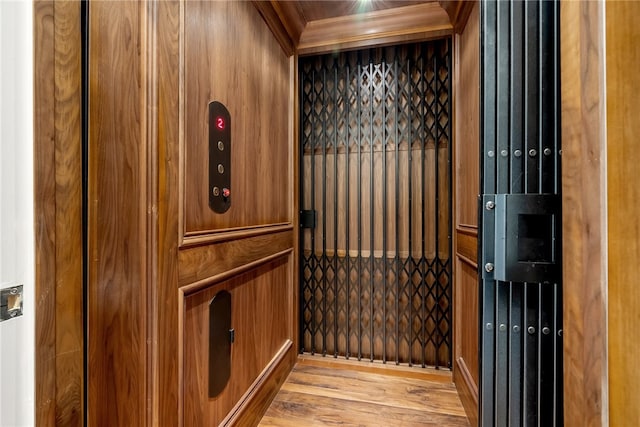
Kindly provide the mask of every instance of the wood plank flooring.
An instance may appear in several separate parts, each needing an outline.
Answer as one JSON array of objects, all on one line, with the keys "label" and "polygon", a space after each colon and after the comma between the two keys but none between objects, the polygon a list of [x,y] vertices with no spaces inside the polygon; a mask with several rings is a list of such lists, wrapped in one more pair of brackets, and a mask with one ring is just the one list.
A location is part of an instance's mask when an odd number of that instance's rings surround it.
[{"label": "wood plank flooring", "polygon": [[301,357],[287,380],[272,403],[259,425],[263,427],[359,426],[365,427],[376,426],[395,427],[430,426],[447,427],[470,426],[449,372],[421,370],[417,378],[409,378],[409,370],[377,369],[368,364],[360,365],[333,362]]}]

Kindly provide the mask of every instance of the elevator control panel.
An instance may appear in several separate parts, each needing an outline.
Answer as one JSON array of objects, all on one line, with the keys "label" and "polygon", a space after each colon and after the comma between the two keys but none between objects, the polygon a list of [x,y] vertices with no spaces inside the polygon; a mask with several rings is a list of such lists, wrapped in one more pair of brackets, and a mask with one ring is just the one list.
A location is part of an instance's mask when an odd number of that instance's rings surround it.
[{"label": "elevator control panel", "polygon": [[212,210],[217,213],[224,213],[230,208],[232,195],[231,191],[231,118],[228,110],[223,104],[217,101],[211,101],[209,105],[209,184],[208,192],[209,194],[209,205]]}]

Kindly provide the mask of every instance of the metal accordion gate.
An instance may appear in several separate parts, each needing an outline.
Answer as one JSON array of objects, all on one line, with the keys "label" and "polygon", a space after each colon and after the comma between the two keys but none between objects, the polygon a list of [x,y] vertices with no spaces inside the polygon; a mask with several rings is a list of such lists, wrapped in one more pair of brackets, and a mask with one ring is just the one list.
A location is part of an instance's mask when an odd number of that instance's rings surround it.
[{"label": "metal accordion gate", "polygon": [[308,57],[299,59],[301,257],[300,264],[300,352],[421,366],[450,367],[452,350],[451,293],[451,41],[445,40]]},{"label": "metal accordion gate", "polygon": [[559,61],[559,1],[484,1],[480,2],[481,22],[481,97],[482,101],[481,162],[482,177],[481,230],[480,350],[481,354],[480,393],[480,426],[489,427],[511,426],[561,426],[563,422],[562,327],[561,210],[560,191],[561,163]]}]

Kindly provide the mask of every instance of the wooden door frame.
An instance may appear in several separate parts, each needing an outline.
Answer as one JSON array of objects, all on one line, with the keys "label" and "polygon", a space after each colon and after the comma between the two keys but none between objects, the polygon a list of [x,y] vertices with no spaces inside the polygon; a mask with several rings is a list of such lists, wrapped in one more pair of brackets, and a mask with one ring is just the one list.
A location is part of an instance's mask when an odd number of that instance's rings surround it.
[{"label": "wooden door frame", "polygon": [[35,326],[35,423],[40,426],[64,425],[81,426],[84,421],[84,362],[82,202],[82,135],[81,2],[47,0],[34,2],[34,170],[35,238],[35,283],[36,287]]},{"label": "wooden door frame", "polygon": [[606,151],[606,131],[604,73],[605,66],[604,7],[603,2],[561,2],[561,79],[562,147],[563,258],[564,413],[566,426],[608,426],[607,296]]},{"label": "wooden door frame", "polygon": [[[48,0],[34,2],[34,166],[36,297],[35,395],[36,421],[38,426],[82,425],[84,417],[84,353],[82,267],[81,74],[80,3]],[[590,76],[585,74],[590,64],[602,72],[604,57],[602,18],[603,6],[593,2],[568,2],[561,5],[562,50],[563,170],[564,288],[565,372],[565,420],[567,425],[607,425],[607,408],[606,261],[599,255],[606,252],[606,224],[602,210],[606,195],[603,187],[605,158],[591,155],[604,152],[605,146],[602,102],[594,109],[587,108],[593,96],[601,99],[603,88],[598,72]],[[596,187],[588,186],[584,182],[593,182]]]}]

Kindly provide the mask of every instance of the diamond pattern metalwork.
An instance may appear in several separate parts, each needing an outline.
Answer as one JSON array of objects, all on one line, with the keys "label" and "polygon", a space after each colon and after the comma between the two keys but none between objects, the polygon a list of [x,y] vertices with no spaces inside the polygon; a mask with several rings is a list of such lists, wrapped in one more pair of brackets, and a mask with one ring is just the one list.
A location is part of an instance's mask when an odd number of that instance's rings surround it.
[{"label": "diamond pattern metalwork", "polygon": [[451,265],[450,170],[438,172],[438,168],[450,164],[451,106],[450,39],[421,43],[301,58],[299,66],[300,98],[301,194],[301,209],[318,211],[317,228],[300,230],[302,253],[300,263],[301,351],[341,357],[374,360],[408,365],[451,367]]}]

